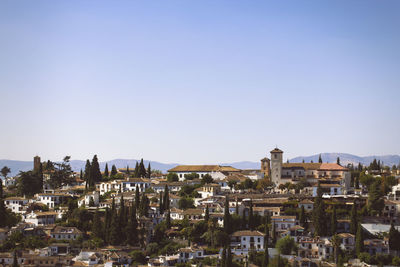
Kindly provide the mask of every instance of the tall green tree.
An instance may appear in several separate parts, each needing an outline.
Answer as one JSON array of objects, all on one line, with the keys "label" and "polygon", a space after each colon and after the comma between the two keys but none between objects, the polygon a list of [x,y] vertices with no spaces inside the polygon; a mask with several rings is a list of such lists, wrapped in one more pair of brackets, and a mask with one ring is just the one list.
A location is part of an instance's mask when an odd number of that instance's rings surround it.
[{"label": "tall green tree", "polygon": [[392,222],[389,232],[389,246],[390,250],[395,251],[397,251],[396,252],[400,250],[400,233],[394,226]]},{"label": "tall green tree", "polygon": [[301,208],[301,211],[299,217],[299,222],[301,226],[305,228],[307,218],[306,220],[306,218],[305,209],[303,205]]},{"label": "tall green tree", "polygon": [[9,167],[5,166],[0,170],[1,176],[5,177],[3,178],[6,179],[8,174],[12,171],[11,170]]},{"label": "tall green tree", "polygon": [[90,172],[89,185],[90,187],[94,187],[96,183],[101,181],[102,180],[102,176],[101,174],[98,160],[97,155],[94,155],[93,159],[92,159]]},{"label": "tall green tree", "polygon": [[96,211],[95,215],[93,219],[92,229],[92,233],[97,237],[102,239],[104,238],[103,234],[105,232],[103,231],[104,227],[102,223],[99,211]]},{"label": "tall green tree", "polygon": [[104,177],[109,177],[108,163],[106,163],[104,173]]},{"label": "tall green tree", "polygon": [[241,227],[242,229],[246,229],[247,227],[247,221],[246,216],[245,209],[242,210],[241,223]]},{"label": "tall green tree", "polygon": [[0,200],[4,199],[3,198],[3,183],[1,179],[0,180]]},{"label": "tall green tree", "polygon": [[159,196],[159,208],[160,214],[163,214],[164,212],[164,208],[163,197],[163,193],[164,192],[160,191]]},{"label": "tall green tree", "polygon": [[41,178],[37,172],[31,171],[24,172],[20,171],[19,177],[17,181],[17,192],[19,196],[28,196],[30,197],[37,193],[40,193],[42,190],[41,184],[42,186]]},{"label": "tall green tree", "polygon": [[355,200],[354,202],[351,210],[350,217],[350,233],[354,235],[356,235],[357,230],[358,226],[358,221],[357,208],[357,204]]},{"label": "tall green tree", "polygon": [[151,165],[149,161],[148,165],[147,172],[146,170],[147,178],[149,178],[150,180],[151,176]]},{"label": "tall green tree", "polygon": [[248,225],[250,229],[250,230],[254,230],[255,226],[254,215],[253,210],[253,206],[252,199],[250,199],[250,205],[249,212]]},{"label": "tall green tree", "polygon": [[357,256],[364,251],[364,240],[363,231],[360,223],[359,223],[357,228],[356,239],[356,254]]},{"label": "tall green tree", "polygon": [[224,213],[224,219],[223,226],[225,233],[229,235],[231,232],[231,216],[229,210],[229,200],[227,196],[226,196],[225,200]]},{"label": "tall green tree", "polygon": [[115,165],[112,165],[110,176],[113,177],[118,173],[117,169]]},{"label": "tall green tree", "polygon": [[140,178],[140,171],[139,164],[140,163],[136,162],[134,173],[134,177],[138,178],[139,176]]},{"label": "tall green tree", "polygon": [[166,225],[167,229],[170,229],[171,227],[171,221],[170,212],[171,211],[167,210],[166,217]]},{"label": "tall green tree", "polygon": [[131,205],[129,220],[126,232],[127,236],[127,243],[132,246],[133,246],[137,245],[138,241],[138,228],[137,230],[138,224],[136,216],[136,208],[134,204]]},{"label": "tall green tree", "polygon": [[337,232],[337,221],[336,206],[333,206],[333,211],[331,217],[331,235],[335,235]]},{"label": "tall green tree", "polygon": [[164,199],[163,204],[164,202],[164,211],[168,211],[170,210],[170,206],[169,191],[168,185],[166,183],[164,190]]},{"label": "tall green tree", "polygon": [[121,194],[120,204],[119,215],[119,226],[122,230],[123,229],[125,228],[127,223],[126,219],[125,202],[123,196],[123,194]]},{"label": "tall green tree", "polygon": [[89,178],[90,180],[90,173],[91,165],[89,160],[87,160],[86,163],[84,173],[84,179],[86,183],[86,187],[89,187],[90,182]]},{"label": "tall green tree", "polygon": [[136,185],[135,190],[135,205],[138,209],[140,205],[140,196],[139,187],[140,186]]},{"label": "tall green tree", "polygon": [[226,251],[227,249],[225,245],[223,248],[223,249],[221,257],[221,267],[225,267],[227,266],[226,263]]},{"label": "tall green tree", "polygon": [[374,181],[376,182],[373,182],[369,189],[368,196],[368,210],[371,215],[377,215],[381,213],[381,212],[384,208],[384,201],[382,192],[380,188],[380,182],[378,181]]},{"label": "tall green tree", "polygon": [[121,230],[119,220],[119,216],[116,216],[116,214],[112,217],[111,221],[110,232],[109,243],[113,245],[119,245],[121,242],[122,231]]},{"label": "tall green tree", "polygon": [[146,169],[144,165],[143,159],[141,159],[139,166],[139,177],[143,177],[142,178],[146,177]]},{"label": "tall green tree", "polygon": [[17,255],[17,251],[14,251],[13,260],[13,265],[11,266],[15,267],[19,267]]},{"label": "tall green tree", "polygon": [[139,215],[147,217],[148,215],[149,204],[149,200],[144,192],[140,201],[139,208]]},{"label": "tall green tree", "polygon": [[318,161],[319,163],[323,163],[322,158],[320,153]]},{"label": "tall green tree", "polygon": [[208,224],[209,218],[209,208],[207,203],[206,207],[205,216],[205,220]]},{"label": "tall green tree", "polygon": [[342,165],[340,163],[340,159],[341,158],[337,157],[337,164],[340,165]]},{"label": "tall green tree", "polygon": [[228,244],[227,249],[226,264],[227,267],[229,267],[233,266],[233,259],[230,246]]},{"label": "tall green tree", "polygon": [[323,192],[321,186],[318,182],[317,195],[314,202],[313,219],[313,223],[315,230],[315,234],[318,236],[325,236],[327,233],[327,225],[325,213],[325,206],[322,197]]},{"label": "tall green tree", "polygon": [[52,188],[58,188],[62,186],[62,185],[66,185],[70,184],[74,181],[73,172],[70,165],[70,156],[65,156],[62,162],[53,162],[53,171],[51,174],[50,179],[48,182]]}]

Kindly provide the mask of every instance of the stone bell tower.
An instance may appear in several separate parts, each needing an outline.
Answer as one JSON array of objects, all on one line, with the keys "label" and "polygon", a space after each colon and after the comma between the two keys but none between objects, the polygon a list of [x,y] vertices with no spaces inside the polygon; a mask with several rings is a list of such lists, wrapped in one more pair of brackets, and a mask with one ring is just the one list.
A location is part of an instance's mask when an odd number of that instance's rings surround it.
[{"label": "stone bell tower", "polygon": [[276,148],[271,151],[270,150],[271,156],[271,181],[277,186],[283,182],[281,182],[281,178],[283,159],[283,151],[277,148]]}]

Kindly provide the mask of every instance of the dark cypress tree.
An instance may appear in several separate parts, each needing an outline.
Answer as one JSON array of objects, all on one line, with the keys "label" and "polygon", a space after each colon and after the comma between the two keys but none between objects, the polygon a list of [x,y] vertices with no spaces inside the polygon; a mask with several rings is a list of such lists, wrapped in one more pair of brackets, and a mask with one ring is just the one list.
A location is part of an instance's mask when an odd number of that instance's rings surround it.
[{"label": "dark cypress tree", "polygon": [[254,230],[255,225],[254,222],[254,218],[253,209],[252,198],[250,201],[249,219],[248,222],[250,230]]},{"label": "dark cypress tree", "polygon": [[221,267],[225,267],[227,266],[226,263],[226,246],[224,246],[223,249],[221,257]]},{"label": "dark cypress tree", "polygon": [[163,200],[164,207],[164,211],[169,210],[170,210],[170,205],[169,194],[169,190],[168,185],[165,185],[164,194],[164,202]]},{"label": "dark cypress tree", "polygon": [[227,267],[229,267],[233,266],[233,264],[232,260],[233,260],[230,246],[228,244],[227,249],[226,264]]},{"label": "dark cypress tree", "polygon": [[140,206],[140,194],[138,185],[136,185],[135,190],[135,205],[138,209]]},{"label": "dark cypress tree", "polygon": [[272,230],[271,237],[272,241],[271,239],[273,245],[275,245],[277,240],[277,236],[275,224],[273,221],[272,226]]},{"label": "dark cypress tree", "polygon": [[337,157],[337,164],[340,165],[342,165],[340,163],[340,159],[341,158]]},{"label": "dark cypress tree", "polygon": [[125,228],[127,223],[126,219],[125,202],[122,194],[121,193],[120,205],[119,214],[119,218],[120,228],[123,229]]},{"label": "dark cypress tree", "polygon": [[143,162],[143,159],[141,159],[139,166],[139,177],[143,177],[142,178],[146,177],[146,169]]},{"label": "dark cypress tree", "polygon": [[321,154],[320,153],[318,161],[319,163],[323,163],[322,160]]},{"label": "dark cypress tree", "polygon": [[1,179],[0,180],[0,200],[4,199],[3,198],[3,183]]},{"label": "dark cypress tree", "polygon": [[331,235],[335,235],[337,232],[337,221],[336,206],[333,206],[333,211],[331,217]]},{"label": "dark cypress tree", "polygon": [[117,169],[115,165],[112,165],[110,176],[113,177],[118,173]]},{"label": "dark cypress tree", "polygon": [[262,267],[267,267],[269,263],[269,255],[268,248],[269,244],[268,239],[269,241],[269,230],[268,225],[265,225],[265,229],[264,244],[264,256],[262,264]]},{"label": "dark cypress tree", "polygon": [[92,232],[94,235],[95,236],[102,239],[104,238],[103,233],[104,233],[103,230],[104,230],[100,216],[99,212],[97,210],[96,212],[93,221],[92,228]]},{"label": "dark cypress tree", "polygon": [[225,201],[224,214],[224,218],[223,227],[226,234],[231,234],[231,216],[229,210],[229,200],[227,196],[226,195]]},{"label": "dark cypress tree", "polygon": [[239,215],[239,209],[238,200],[236,199],[235,211],[236,215]]},{"label": "dark cypress tree", "polygon": [[160,190],[159,197],[159,208],[160,214],[163,214],[164,212],[163,195],[163,192],[161,191]]},{"label": "dark cypress tree", "polygon": [[242,213],[241,222],[242,220],[241,224],[241,228],[243,229],[247,229],[247,221],[245,211],[245,209],[243,209]]},{"label": "dark cypress tree", "polygon": [[106,242],[107,244],[109,241],[109,237],[110,233],[109,231],[111,224],[111,215],[108,207],[106,207],[105,216],[104,224],[104,228],[103,235],[104,239]]},{"label": "dark cypress tree", "polygon": [[2,182],[0,178],[0,227],[4,227],[7,226],[7,211],[4,203],[3,194]]},{"label": "dark cypress tree", "polygon": [[119,245],[121,242],[122,232],[120,228],[119,218],[120,217],[115,215],[115,216],[112,217],[110,231],[109,243],[113,245]]},{"label": "dark cypress tree", "polygon": [[139,165],[137,161],[136,163],[134,173],[134,177],[138,178],[139,176],[140,178],[139,171]]},{"label": "dark cypress tree", "polygon": [[109,174],[108,165],[106,162],[104,173],[104,177],[109,177]]},{"label": "dark cypress tree", "polygon": [[360,223],[359,223],[357,228],[356,241],[356,254],[357,256],[362,252],[364,251],[364,242],[363,231]]},{"label": "dark cypress tree", "polygon": [[89,186],[91,182],[90,179],[90,175],[91,165],[89,160],[87,160],[86,163],[84,174],[84,179],[86,183],[86,187],[90,187]]},{"label": "dark cypress tree", "polygon": [[127,243],[132,246],[133,246],[137,245],[138,241],[138,229],[137,231],[138,224],[136,216],[136,208],[134,204],[132,204],[130,211],[129,221],[128,223],[126,232],[127,236]]},{"label": "dark cypress tree", "polygon": [[151,166],[149,161],[148,165],[147,172],[146,170],[147,178],[151,179],[149,178],[151,178]]},{"label": "dark cypress tree", "polygon": [[391,225],[389,232],[389,247],[391,251],[396,251],[397,253],[400,249],[400,233],[394,226],[392,222]]},{"label": "dark cypress tree", "polygon": [[208,222],[209,220],[209,208],[207,204],[205,214],[205,221]]},{"label": "dark cypress tree", "polygon": [[17,251],[14,251],[13,260],[13,265],[11,266],[15,267],[19,267],[17,255]]},{"label": "dark cypress tree", "polygon": [[306,216],[304,206],[302,206],[299,218],[300,225],[305,228],[306,222]]},{"label": "dark cypress tree", "polygon": [[146,195],[147,194],[143,193],[141,198],[139,208],[140,206],[139,210],[139,214],[140,216],[144,216],[147,217],[148,215],[149,204],[149,200]]},{"label": "dark cypress tree", "polygon": [[322,197],[322,193],[323,195],[322,189],[319,183],[318,182],[317,195],[317,196],[314,203],[313,218],[313,224],[315,228],[315,234],[319,236],[325,236],[327,232],[325,216],[325,208],[324,203]]},{"label": "dark cypress tree", "polygon": [[168,210],[166,214],[166,225],[167,229],[170,229],[171,228],[171,224],[170,211]]},{"label": "dark cypress tree", "polygon": [[94,155],[91,165],[90,172],[90,187],[93,187],[96,183],[101,181],[102,180],[102,176],[100,170],[99,164],[98,162],[97,155]]},{"label": "dark cypress tree", "polygon": [[358,224],[357,209],[355,200],[354,202],[351,211],[350,217],[351,215],[350,228],[350,233],[356,235]]},{"label": "dark cypress tree", "polygon": [[129,178],[130,174],[129,165],[127,165],[126,170],[127,175]]}]

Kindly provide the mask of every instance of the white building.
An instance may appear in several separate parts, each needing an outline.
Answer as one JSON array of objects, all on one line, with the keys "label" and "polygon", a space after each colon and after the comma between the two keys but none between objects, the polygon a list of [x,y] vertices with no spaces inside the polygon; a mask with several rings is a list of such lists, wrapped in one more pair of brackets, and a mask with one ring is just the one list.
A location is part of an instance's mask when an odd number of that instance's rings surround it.
[{"label": "white building", "polygon": [[40,193],[42,194],[38,194],[38,201],[46,205],[50,208],[53,208],[57,206],[64,202],[69,196],[65,194],[53,193]]},{"label": "white building", "polygon": [[82,232],[75,227],[68,227],[56,226],[55,228],[51,230],[50,234],[51,238],[58,240],[75,240],[81,236],[82,236]]},{"label": "white building", "polygon": [[130,191],[134,191],[136,190],[136,186],[138,186],[139,192],[145,192],[146,190],[146,189],[150,188],[150,179],[140,178],[129,178],[124,181],[121,181],[121,188],[122,192]]},{"label": "white building", "polygon": [[89,207],[91,199],[93,199],[94,205],[94,206],[98,206],[99,204],[99,193],[98,191],[94,191],[90,193],[89,193],[82,197],[78,200],[78,207],[82,207],[84,205],[85,207]]},{"label": "white building", "polygon": [[45,225],[54,224],[56,220],[57,214],[56,212],[33,212],[29,213],[23,215],[24,219],[25,222],[28,223],[34,224],[36,226],[41,226]]},{"label": "white building", "polygon": [[230,245],[232,249],[232,253],[236,255],[248,255],[249,251],[254,250],[258,252],[263,251],[264,251],[264,234],[258,231],[242,230],[244,231],[238,231],[232,234],[231,237],[231,243]]},{"label": "white building", "polygon": [[184,263],[190,260],[201,258],[205,257],[204,256],[204,250],[203,248],[193,247],[186,247],[188,248],[183,248],[179,249],[179,254],[178,263]]},{"label": "white building", "polygon": [[206,198],[219,194],[221,190],[221,186],[218,184],[214,184],[215,183],[211,184],[206,184],[198,190],[198,192],[201,196],[202,199]]},{"label": "white building", "polygon": [[221,180],[228,176],[230,174],[235,173],[239,173],[241,170],[234,168],[230,166],[210,165],[179,165],[167,171],[170,173],[172,172],[177,173],[178,177],[180,181],[184,181],[185,179],[185,175],[188,175],[194,173],[198,174],[199,178],[200,179],[204,177],[204,175],[208,174],[215,180]]},{"label": "white building", "polygon": [[278,231],[282,231],[287,230],[298,224],[296,220],[296,216],[272,216],[271,219],[271,221],[275,227],[276,230]]},{"label": "white building", "polygon": [[3,183],[5,187],[9,187],[14,186],[16,185],[17,181],[16,177],[7,177],[4,181],[4,183]]},{"label": "white building", "polygon": [[21,214],[26,212],[27,204],[29,203],[29,199],[18,197],[9,197],[4,200],[4,202],[5,206],[13,212],[16,213]]}]

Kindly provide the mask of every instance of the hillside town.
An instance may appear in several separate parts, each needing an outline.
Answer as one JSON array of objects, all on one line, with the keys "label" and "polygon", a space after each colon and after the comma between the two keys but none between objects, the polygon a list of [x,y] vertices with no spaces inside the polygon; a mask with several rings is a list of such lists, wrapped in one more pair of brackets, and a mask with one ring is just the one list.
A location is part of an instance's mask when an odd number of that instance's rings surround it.
[{"label": "hillside town", "polygon": [[212,165],[179,165],[163,173],[143,164],[143,159],[133,167],[119,168],[107,165],[100,171],[97,155],[91,161],[87,160],[85,169],[74,173],[70,165],[70,157],[65,157],[63,162],[41,161],[39,156],[35,156],[32,170],[20,173],[14,177],[9,177],[10,170],[6,165],[1,169],[0,206],[0,266],[222,266],[296,266],[300,267],[327,266],[400,266],[400,234],[399,230],[400,194],[400,166],[386,166],[381,162],[375,160],[368,166],[350,164],[342,167],[339,157],[335,163],[327,163],[320,157],[318,162],[283,162],[283,151],[276,147],[260,160],[260,169],[238,169],[230,166]]}]

